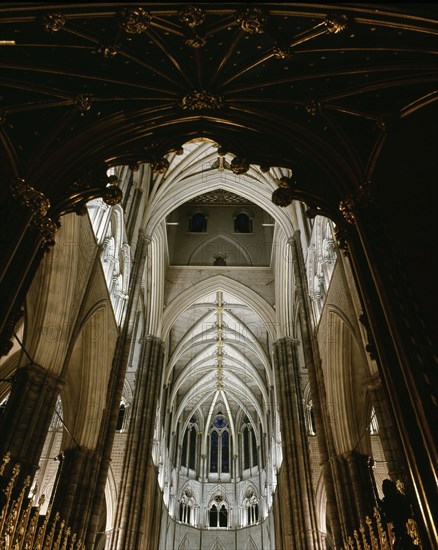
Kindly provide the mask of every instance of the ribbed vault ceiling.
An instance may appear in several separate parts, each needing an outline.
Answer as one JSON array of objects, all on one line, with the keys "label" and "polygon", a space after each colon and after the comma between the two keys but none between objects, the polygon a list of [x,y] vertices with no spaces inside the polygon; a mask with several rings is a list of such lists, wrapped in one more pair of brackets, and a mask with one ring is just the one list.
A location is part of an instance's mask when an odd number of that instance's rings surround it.
[{"label": "ribbed vault ceiling", "polygon": [[134,7],[121,3],[4,3],[0,9],[2,125],[5,166],[34,182],[36,187],[44,190],[56,205],[73,193],[71,182],[101,161],[116,164],[155,160],[193,137],[209,136],[234,153],[247,158],[252,164],[297,167],[302,194],[329,202],[351,182],[361,182],[371,154],[386,125],[434,99],[437,76],[435,56],[437,25],[432,18],[437,6],[427,4],[328,4],[198,3],[194,8],[180,3],[136,3]]},{"label": "ribbed vault ceiling", "polygon": [[271,368],[269,363],[268,334],[264,322],[244,301],[229,293],[218,290],[205,295],[200,301],[195,301],[179,315],[171,330],[168,367],[169,376],[173,379],[171,399],[179,416],[187,420],[197,412],[205,419],[217,400],[227,405],[233,417],[241,409],[254,420],[263,417],[262,411],[267,409],[268,388],[272,382]]}]

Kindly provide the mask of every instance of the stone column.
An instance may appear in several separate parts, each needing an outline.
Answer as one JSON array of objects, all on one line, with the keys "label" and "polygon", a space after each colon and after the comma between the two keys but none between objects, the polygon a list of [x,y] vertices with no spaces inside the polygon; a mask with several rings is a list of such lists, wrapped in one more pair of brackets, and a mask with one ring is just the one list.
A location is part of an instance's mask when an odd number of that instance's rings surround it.
[{"label": "stone column", "polygon": [[97,447],[96,459],[98,463],[96,478],[93,488],[93,499],[86,539],[86,548],[93,548],[99,528],[105,497],[105,487],[107,480],[118,416],[130,351],[133,340],[134,328],[148,248],[149,243],[151,239],[140,229],[133,265],[133,269],[130,283],[128,305],[122,332],[117,341],[108,387],[107,408],[108,413],[103,416]]},{"label": "stone column", "polygon": [[394,482],[400,479],[405,485],[408,481],[407,468],[401,442],[393,419],[392,414],[380,377],[377,373],[370,379],[366,381],[366,387],[370,394],[377,418],[379,429],[379,437],[387,463],[388,475]]},{"label": "stone column", "polygon": [[338,508],[342,505],[337,496],[334,480],[335,473],[332,468],[331,459],[334,455],[334,447],[328,417],[328,411],[324,380],[318,348],[313,333],[311,309],[308,291],[305,267],[300,238],[300,232],[296,231],[294,236],[288,241],[292,248],[292,252],[296,291],[296,298],[298,302],[298,311],[305,365],[308,370],[309,382],[311,391],[318,446],[327,499],[327,518],[334,541],[337,546],[342,546],[343,540]]},{"label": "stone column", "polygon": [[164,353],[164,346],[162,341],[154,336],[147,336],[142,343],[142,351],[137,372],[131,424],[129,430],[123,469],[120,493],[112,543],[112,548],[123,550],[154,550],[158,549],[162,501],[161,492],[158,485],[157,472],[152,460],[152,452],[157,398],[161,381]]},{"label": "stone column", "polygon": [[436,354],[419,310],[403,266],[392,242],[385,220],[385,213],[379,211],[371,184],[360,185],[355,195],[347,196],[338,206],[345,220],[344,226],[339,225],[338,234],[341,241],[348,242],[348,249],[357,283],[364,300],[364,306],[376,347],[380,376],[393,411],[407,464],[410,479],[406,489],[413,506],[424,544],[428,543],[432,547],[436,544],[438,515],[436,501],[436,480],[438,476],[438,469],[436,457],[437,423],[432,421],[436,414],[436,374],[433,369],[436,364]]},{"label": "stone column", "polygon": [[57,478],[55,496],[52,507],[55,512],[59,512],[61,517],[66,521],[66,525],[70,526],[73,532],[77,533],[78,539],[84,540],[90,516],[96,481],[96,476],[100,461],[96,451],[79,446],[73,448],[65,449],[60,456],[60,465]]},{"label": "stone column", "polygon": [[18,369],[15,374],[10,396],[3,414],[0,418],[0,457],[9,451],[11,455],[11,466],[18,461],[21,465],[20,477],[24,478],[27,474],[33,477],[38,467],[39,460],[54,411],[57,398],[64,384],[62,379],[50,373],[37,364],[29,364]]},{"label": "stone column", "polygon": [[280,420],[283,448],[283,461],[279,478],[280,496],[282,500],[282,517],[283,543],[285,547],[306,550],[319,549],[320,545],[316,517],[311,475],[309,451],[305,423],[305,418],[301,387],[300,372],[296,350],[296,342],[290,338],[284,338],[276,342],[274,349],[275,375],[278,399],[280,406]]}]

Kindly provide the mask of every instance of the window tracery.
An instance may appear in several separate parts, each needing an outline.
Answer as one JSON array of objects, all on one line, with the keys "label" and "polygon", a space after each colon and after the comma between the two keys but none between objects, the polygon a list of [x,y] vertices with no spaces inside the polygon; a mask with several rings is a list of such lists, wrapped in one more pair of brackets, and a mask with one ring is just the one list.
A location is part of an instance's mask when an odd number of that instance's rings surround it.
[{"label": "window tracery", "polygon": [[259,500],[254,489],[252,488],[248,488],[245,493],[245,497],[243,501],[243,504],[245,512],[244,525],[253,525],[259,522]]},{"label": "window tracery", "polygon": [[209,527],[216,528],[229,528],[229,523],[228,504],[224,498],[223,494],[218,493],[214,498],[210,505],[209,512]]},{"label": "window tracery", "polygon": [[189,423],[184,434],[181,453],[181,466],[187,467],[189,469],[193,470],[197,470],[197,455],[198,447],[197,443],[198,437],[198,428],[195,422],[195,419],[192,419]]},{"label": "window tracery", "polygon": [[230,474],[230,455],[232,443],[227,420],[220,412],[213,420],[210,432],[210,465],[209,472],[215,474]]},{"label": "window tracery", "polygon": [[316,216],[311,235],[311,242],[308,248],[307,262],[306,262],[309,291],[309,295],[311,299],[315,322],[318,322],[323,308],[336,260],[336,246],[333,231],[333,226],[330,220],[321,216]]},{"label": "window tracery", "polygon": [[192,491],[190,488],[186,488],[183,493],[181,497],[180,504],[180,514],[179,518],[181,522],[187,524],[194,525],[195,521],[194,512],[196,502]]},{"label": "window tracery", "polygon": [[246,470],[258,466],[258,459],[257,444],[253,427],[246,417],[242,430],[243,438],[243,469]]}]

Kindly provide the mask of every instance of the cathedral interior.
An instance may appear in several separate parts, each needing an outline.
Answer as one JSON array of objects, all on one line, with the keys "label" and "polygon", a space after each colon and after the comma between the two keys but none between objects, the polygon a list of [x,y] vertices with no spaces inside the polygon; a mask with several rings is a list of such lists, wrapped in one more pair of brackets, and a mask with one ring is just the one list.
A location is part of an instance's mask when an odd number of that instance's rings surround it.
[{"label": "cathedral interior", "polygon": [[[433,3],[303,3],[13,2],[0,6],[0,144],[1,176],[0,195],[0,548],[43,548],[114,550],[284,550],[437,548],[437,309],[434,259],[437,253],[437,5]],[[382,483],[390,478],[410,507],[403,537],[391,517],[381,515]]]}]

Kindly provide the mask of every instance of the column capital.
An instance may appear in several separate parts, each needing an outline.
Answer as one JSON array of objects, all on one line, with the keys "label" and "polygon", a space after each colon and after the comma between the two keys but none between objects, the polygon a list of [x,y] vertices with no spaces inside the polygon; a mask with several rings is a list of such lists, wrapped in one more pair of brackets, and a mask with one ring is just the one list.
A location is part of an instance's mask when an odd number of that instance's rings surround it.
[{"label": "column capital", "polygon": [[33,384],[37,386],[45,385],[51,388],[56,388],[59,393],[65,384],[65,380],[59,376],[55,375],[36,363],[30,363],[18,368],[14,376],[17,381],[29,380]]}]

